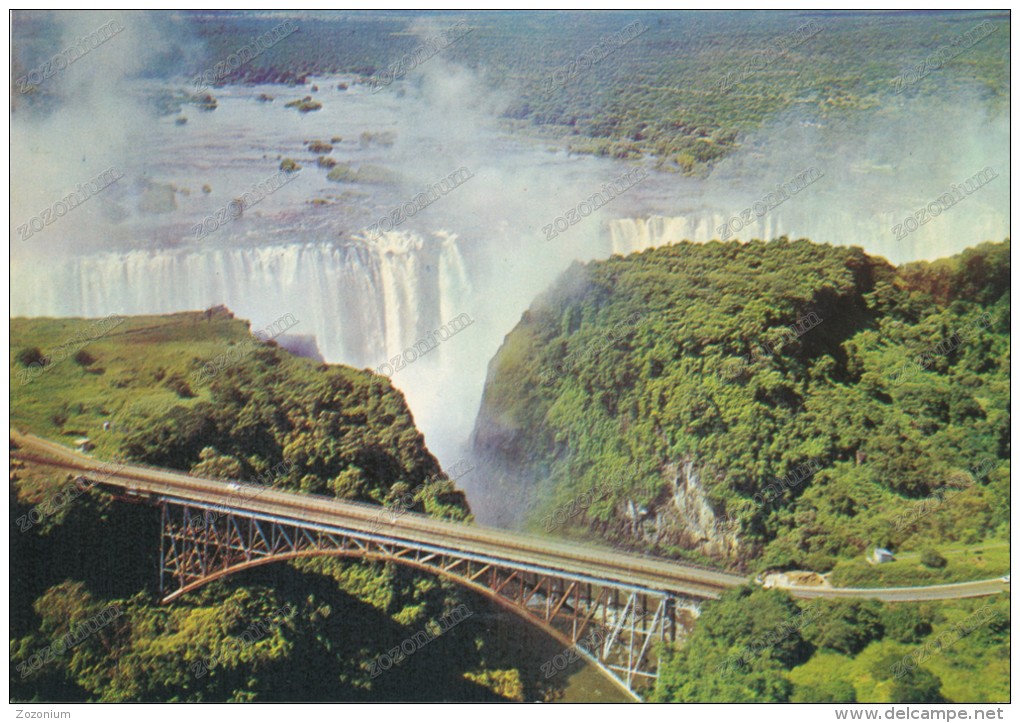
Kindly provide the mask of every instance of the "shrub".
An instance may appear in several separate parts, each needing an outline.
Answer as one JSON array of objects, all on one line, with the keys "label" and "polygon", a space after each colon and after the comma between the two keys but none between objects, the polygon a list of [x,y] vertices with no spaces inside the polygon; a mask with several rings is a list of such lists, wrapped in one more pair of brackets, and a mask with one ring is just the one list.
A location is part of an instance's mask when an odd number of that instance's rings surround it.
[{"label": "shrub", "polygon": [[331,144],[321,141],[316,140],[308,143],[308,150],[312,153],[321,155],[330,153],[334,148]]},{"label": "shrub", "polygon": [[291,107],[295,108],[301,112],[305,113],[321,109],[322,106],[319,102],[312,100],[311,96],[305,96],[304,98],[286,103],[284,107]]},{"label": "shrub", "polygon": [[82,349],[77,352],[73,357],[73,360],[82,367],[88,367],[96,362],[96,358],[89,354],[86,350]]},{"label": "shrub", "polygon": [[802,630],[804,638],[817,647],[829,649],[852,657],[865,648],[871,641],[880,639],[884,635],[881,620],[881,605],[874,601],[838,600],[820,600],[813,603],[815,614],[811,620]]},{"label": "shrub", "polygon": [[948,561],[936,551],[931,549],[929,549],[922,552],[921,559],[921,564],[926,567],[936,569],[940,569],[946,567]]},{"label": "shrub", "polygon": [[851,703],[856,702],[856,691],[851,682],[844,680],[828,680],[796,686],[792,701],[800,703]]},{"label": "shrub", "polygon": [[174,373],[166,379],[165,384],[168,388],[175,392],[180,398],[192,398],[196,396],[188,383],[180,373]]},{"label": "shrub", "polygon": [[42,351],[37,347],[30,347],[22,350],[18,353],[17,358],[22,365],[27,367],[35,364],[46,365],[49,361],[47,357],[43,355]]}]

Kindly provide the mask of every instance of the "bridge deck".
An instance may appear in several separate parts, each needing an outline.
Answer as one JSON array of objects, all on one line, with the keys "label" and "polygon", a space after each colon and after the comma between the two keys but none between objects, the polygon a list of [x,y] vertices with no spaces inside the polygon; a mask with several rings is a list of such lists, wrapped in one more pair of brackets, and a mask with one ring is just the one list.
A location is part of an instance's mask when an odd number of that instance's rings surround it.
[{"label": "bridge deck", "polygon": [[28,435],[11,435],[22,448],[15,456],[84,473],[101,472],[104,485],[175,501],[210,505],[298,523],[361,532],[478,556],[504,564],[565,573],[642,590],[716,599],[726,589],[748,583],[743,576],[596,547],[469,524],[439,520],[414,513],[393,514],[377,506],[354,504],[317,496],[235,484],[139,466],[104,463],[51,442]]},{"label": "bridge deck", "polygon": [[[13,456],[70,470],[102,476],[104,484],[181,503],[190,502],[293,522],[383,536],[392,540],[473,555],[480,559],[533,570],[556,572],[633,589],[701,598],[716,598],[727,589],[749,583],[744,576],[685,563],[656,559],[614,550],[470,524],[456,523],[403,512],[393,515],[383,508],[254,486],[236,484],[132,464],[104,463],[47,440],[11,430],[11,440],[20,447]],[[786,588],[795,597],[849,597],[899,601],[947,599],[997,594],[1009,590],[1009,583],[999,578],[962,583],[906,588]]]}]

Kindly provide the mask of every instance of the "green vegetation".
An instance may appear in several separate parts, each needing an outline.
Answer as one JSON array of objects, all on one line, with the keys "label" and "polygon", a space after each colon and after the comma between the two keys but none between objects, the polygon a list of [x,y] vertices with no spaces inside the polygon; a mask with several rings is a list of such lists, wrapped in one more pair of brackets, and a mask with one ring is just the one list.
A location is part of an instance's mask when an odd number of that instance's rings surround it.
[{"label": "green vegetation", "polygon": [[[796,603],[782,592],[743,588],[705,605],[697,626],[681,648],[668,650],[653,699],[660,701],[695,702],[1002,702],[1009,701],[1009,600],[1007,596],[966,601],[884,604],[873,601],[815,601]],[[918,665],[901,665],[906,657]]]},{"label": "green vegetation", "polygon": [[208,93],[204,93],[193,96],[190,100],[190,103],[196,106],[201,110],[206,111],[210,111],[215,110],[218,106],[218,102],[215,97]]},{"label": "green vegetation", "polygon": [[185,105],[192,105],[203,111],[214,111],[218,106],[218,100],[210,93],[195,94],[185,90],[181,91],[160,90],[151,97],[150,101],[156,113],[163,116],[176,115],[175,124],[182,125],[188,122],[182,113]]},{"label": "green vegetation", "polygon": [[[15,462],[12,466],[12,576],[20,582],[11,599],[11,700],[134,701],[304,700],[308,701],[553,699],[561,695],[566,679],[545,680],[540,664],[561,650],[559,644],[514,618],[493,623],[494,608],[452,583],[398,565],[317,558],[265,566],[217,581],[166,606],[157,603],[160,520],[157,508],[119,503],[97,487],[53,509],[49,502],[74,483],[71,474]],[[425,447],[402,397],[384,376],[295,357],[270,342],[254,344],[248,325],[220,307],[206,312],[126,318],[112,327],[84,319],[11,319],[12,426],[71,445],[78,435],[92,438],[97,459],[130,459],[217,477],[255,479],[273,469],[275,486],[380,503],[414,492],[411,510],[454,519],[468,519],[468,506]],[[462,603],[473,616],[383,675],[372,678],[370,661]],[[122,612],[103,627],[39,666],[45,650],[112,605]],[[25,366],[82,339],[94,365],[86,368],[65,358],[20,384]],[[251,645],[243,644],[245,631],[262,630]],[[185,383],[194,396],[178,393]]]},{"label": "green vegetation", "polygon": [[[462,495],[443,479],[401,397],[384,378],[344,367],[323,365],[291,356],[273,343],[257,344],[251,352],[247,325],[223,310],[158,317],[132,317],[86,347],[90,357],[105,368],[101,375],[69,362],[54,365],[25,384],[18,383],[17,366],[12,362],[12,425],[59,441],[87,435],[97,444],[96,457],[108,459],[120,457],[181,470],[195,469],[207,449],[238,463],[242,478],[251,479],[283,464],[288,473],[276,481],[282,486],[322,495],[342,492],[346,498],[384,503],[394,489],[412,488],[428,480],[418,500],[417,510],[462,519],[468,511]],[[84,320],[12,320],[12,360],[25,349],[52,349],[89,327]],[[218,370],[208,363],[222,357],[238,360]]]},{"label": "green vegetation", "polygon": [[17,355],[17,360],[22,366],[27,367],[34,365],[44,365],[49,362],[38,347],[30,347],[21,350]]},{"label": "green vegetation", "polygon": [[[473,31],[442,50],[442,58],[465,67],[486,67],[485,81],[510,97],[503,116],[511,127],[554,139],[574,152],[622,158],[653,157],[659,169],[698,174],[743,144],[750,132],[788,112],[817,123],[837,122],[856,112],[890,102],[899,75],[987,19],[997,27],[995,32],[903,92],[904,99],[932,93],[943,99],[964,91],[1006,112],[1009,95],[1009,14],[917,11],[892,13],[844,12],[631,12],[621,13],[494,14],[471,12],[462,14]],[[365,83],[423,42],[420,33],[408,33],[406,13],[380,13],[354,18],[322,16],[230,74],[223,82],[305,84],[309,75],[348,73]],[[219,15],[193,15],[190,20],[207,49],[206,67],[235,51],[238,44],[273,28],[279,18],[237,17],[225,24]],[[605,38],[614,37],[635,21],[643,31],[590,66],[582,58]],[[784,53],[778,45],[812,20],[820,30]],[[414,83],[414,72],[399,82]]]},{"label": "green vegetation", "polygon": [[72,358],[76,363],[83,367],[88,367],[95,363],[97,359],[83,349],[75,353],[75,354]]},{"label": "green vegetation", "polygon": [[[156,603],[154,571],[159,548],[159,511],[117,502],[97,487],[42,517],[25,517],[34,506],[48,512],[48,501],[72,482],[70,475],[16,463],[12,469],[12,519],[40,520],[25,530],[12,533],[12,572],[21,582],[12,597],[11,696],[13,700],[323,700],[436,699],[495,700],[504,695],[542,697],[548,684],[539,675],[539,662],[508,671],[509,642],[491,639],[483,622],[486,604],[443,580],[399,566],[321,559],[267,566],[216,582],[168,607]],[[276,468],[275,486],[380,503],[419,487],[412,510],[455,519],[467,519],[468,506],[427,450],[402,397],[383,376],[294,357],[269,342],[239,355],[251,346],[248,325],[219,308],[208,312],[128,318],[97,339],[88,333],[97,323],[82,319],[11,319],[12,426],[66,443],[81,435],[94,439],[100,459],[123,458],[210,475],[250,479]],[[368,662],[438,616],[465,602],[478,614],[428,646],[407,664],[373,680]],[[19,384],[22,366],[80,337],[90,339],[84,350],[106,370],[97,375],[68,359]],[[98,631],[38,666],[39,654],[112,605],[122,612]],[[235,641],[248,628],[266,619],[274,623],[251,646]],[[202,372],[223,355],[232,363],[211,374]],[[197,675],[195,664],[214,659],[206,675]]]},{"label": "green vegetation", "polygon": [[[745,568],[831,570],[830,582],[840,586],[917,585],[997,576],[1009,571],[1009,242],[987,244],[942,261],[893,267],[858,250],[782,240],[770,243],[681,245],[572,268],[526,313],[492,362],[474,442],[486,476],[511,499],[528,498],[528,526],[571,538],[608,540],[620,547]],[[12,538],[12,655],[12,700],[480,699],[528,699],[548,694],[535,670],[512,668],[482,637],[478,615],[404,669],[373,680],[365,662],[470,596],[439,580],[392,566],[318,560],[275,566],[211,585],[170,608],[155,605],[152,575],[159,530],[154,510],[119,505],[97,489]],[[472,31],[441,53],[499,91],[506,126],[576,152],[625,159],[649,158],[661,170],[701,175],[771,121],[838,127],[864,110],[893,108],[917,98],[964,99],[1005,114],[1009,97],[1009,16],[997,12],[639,13],[467,14]],[[275,484],[310,493],[383,504],[422,484],[414,510],[467,520],[467,505],[426,448],[399,393],[382,377],[293,358],[270,343],[251,350],[246,325],[216,312],[132,319],[65,359],[87,320],[11,320],[11,424],[69,444],[86,435],[101,458],[127,458],[216,476],[250,478],[284,468]],[[656,698],[683,701],[1008,701],[1009,599],[887,605],[869,602],[796,603],[780,592],[741,590],[709,605],[683,648],[668,651]],[[239,67],[225,82],[304,84],[309,76],[344,72],[363,84],[422,42],[403,13],[323,16]],[[278,17],[189,13],[179,20],[198,31],[209,68],[279,22]],[[12,78],[48,59],[64,30],[47,18],[17,16]],[[62,474],[14,465],[11,509],[16,520],[71,482]],[[997,31],[895,96],[897,76],[986,19]],[[332,140],[306,143],[332,183],[392,183],[398,178],[390,169],[334,161]],[[34,656],[112,604],[125,612],[108,626],[43,666],[29,666]],[[214,95],[167,91],[152,98],[158,112],[185,124],[184,107],[214,111]],[[636,18],[641,34],[580,72],[576,59]],[[819,25],[818,34],[759,68],[755,61],[808,20]],[[176,209],[176,187],[147,184],[139,208],[156,214]],[[229,645],[250,623],[272,618],[272,631],[249,647]],[[935,642],[988,607],[995,614],[947,647]],[[143,73],[177,78],[181,59],[171,52]],[[26,106],[52,101],[55,83],[11,99]],[[938,653],[898,676],[904,656],[938,645]],[[863,557],[877,545],[894,550],[896,562],[871,566]],[[395,143],[393,132],[363,132],[361,148]],[[323,107],[307,95],[285,105],[307,114]],[[201,372],[224,353],[239,359],[209,376]],[[189,668],[211,658],[218,662],[204,677]],[[581,507],[576,500],[592,490],[609,491]],[[292,173],[302,166],[287,157],[279,168]],[[393,90],[420,79],[411,72]]]},{"label": "green vegetation", "polygon": [[[534,527],[587,491],[607,487],[608,493],[553,528],[554,534],[585,537],[674,556],[695,548],[731,564],[824,572],[879,545],[893,550],[983,544],[1008,538],[1009,483],[1009,242],[986,244],[946,260],[895,267],[856,248],[839,248],[783,239],[774,242],[680,244],[571,268],[524,315],[491,363],[475,434],[475,450],[508,498],[530,493],[529,524]],[[955,494],[920,510],[922,498],[951,484]],[[930,352],[956,333],[962,341],[944,354]]]},{"label": "green vegetation", "polygon": [[789,699],[793,687],[782,673],[809,658],[810,648],[798,629],[803,622],[803,612],[786,595],[773,591],[751,591],[746,588],[728,594],[717,603],[707,605],[691,635],[678,650],[666,650],[661,666],[659,682],[652,700],[684,702],[762,702]]},{"label": "green vegetation", "polygon": [[307,141],[306,144],[309,152],[321,155],[331,153],[333,149],[333,145],[332,145],[323,141],[316,140],[312,141]]},{"label": "green vegetation", "polygon": [[[461,13],[472,31],[440,51],[442,59],[465,68],[486,68],[478,79],[508,99],[502,116],[509,127],[547,138],[574,152],[620,158],[652,158],[659,169],[698,175],[746,142],[755,130],[788,114],[810,124],[838,123],[859,112],[927,95],[940,99],[964,96],[985,101],[998,114],[1009,111],[1009,16],[1007,12],[898,11],[894,12],[659,12]],[[423,43],[422,33],[408,31],[410,19],[406,12],[321,15],[213,84],[276,84],[304,88],[310,75],[349,74],[355,83],[365,84]],[[278,26],[281,18],[196,12],[183,17],[205,53],[194,57],[194,74],[215,66],[245,44]],[[49,58],[62,30],[53,20],[20,14],[15,20],[12,67],[19,77]],[[996,30],[915,84],[898,87],[896,79],[986,20]],[[641,31],[591,64],[592,50],[637,21]],[[194,102],[190,93],[178,92],[153,99],[161,113],[179,113],[182,104]],[[169,52],[147,70],[169,78],[181,75],[180,58]],[[41,105],[56,99],[45,83],[17,96],[18,104]],[[289,105],[307,113],[322,107],[307,94]],[[419,74],[412,72],[394,85],[417,82]],[[782,46],[792,35],[804,40]]]},{"label": "green vegetation", "polygon": [[322,104],[317,101],[312,100],[311,96],[305,96],[305,97],[286,103],[285,107],[298,109],[297,110],[302,113],[306,113],[319,110],[322,108]]},{"label": "green vegetation", "polygon": [[927,565],[923,562],[924,553],[898,553],[895,561],[878,565],[870,564],[862,558],[842,561],[835,565],[829,577],[831,584],[841,587],[881,587],[941,584],[991,578],[1007,574],[1010,569],[1010,548],[1008,542],[992,542],[964,548],[930,550],[945,562],[939,566]]}]

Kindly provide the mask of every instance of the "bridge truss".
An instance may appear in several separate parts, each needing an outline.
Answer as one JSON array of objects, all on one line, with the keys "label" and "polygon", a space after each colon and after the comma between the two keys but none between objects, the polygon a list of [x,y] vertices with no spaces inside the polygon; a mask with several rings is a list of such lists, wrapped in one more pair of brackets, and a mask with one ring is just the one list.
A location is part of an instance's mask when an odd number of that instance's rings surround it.
[{"label": "bridge truss", "polygon": [[401,564],[451,579],[535,624],[571,649],[597,665],[636,699],[653,686],[658,674],[659,643],[672,642],[684,634],[684,619],[698,616],[699,600],[666,591],[636,587],[609,579],[533,565],[396,537],[385,527],[368,531],[283,518],[260,512],[210,505],[164,496],[159,501],[162,522],[160,592],[165,603],[220,577],[267,563],[313,556],[339,556]]}]

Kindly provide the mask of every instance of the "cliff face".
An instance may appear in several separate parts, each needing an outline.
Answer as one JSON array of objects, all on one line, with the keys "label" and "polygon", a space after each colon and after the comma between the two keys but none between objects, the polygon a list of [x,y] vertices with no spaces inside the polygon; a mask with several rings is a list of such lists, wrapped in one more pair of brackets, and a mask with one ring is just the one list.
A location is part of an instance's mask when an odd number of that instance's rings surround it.
[{"label": "cliff face", "polygon": [[639,549],[655,549],[678,548],[695,551],[727,564],[740,564],[741,546],[737,525],[714,506],[701,482],[701,476],[692,460],[664,464],[662,472],[663,483],[660,494],[649,503],[626,493],[615,505],[608,527],[612,528],[610,535],[619,545]]},{"label": "cliff face", "polygon": [[663,520],[664,525],[674,525],[681,536],[681,541],[710,555],[729,559],[735,558],[739,547],[739,540],[734,528],[724,514],[714,510],[701,483],[701,477],[692,460],[670,465],[668,472],[672,479],[672,493],[669,499],[670,504],[656,517]]},{"label": "cliff face", "polygon": [[[838,556],[853,555],[879,540],[894,545],[922,534],[895,524],[889,512],[931,492],[935,478],[970,473],[976,456],[985,461],[971,477],[985,484],[1004,456],[1009,420],[992,409],[1008,402],[1004,359],[1008,359],[1008,242],[987,245],[935,264],[896,268],[859,250],[783,240],[745,244],[679,244],[571,268],[522,317],[491,362],[471,444],[486,489],[472,492],[472,508],[480,521],[570,537],[584,537],[630,549],[742,565],[761,554],[777,565],[826,569]],[[955,534],[943,520],[928,539]],[[944,288],[960,289],[954,298],[936,292]],[[968,340],[966,344],[939,344],[943,338]],[[985,505],[1002,492],[989,490]]]}]

